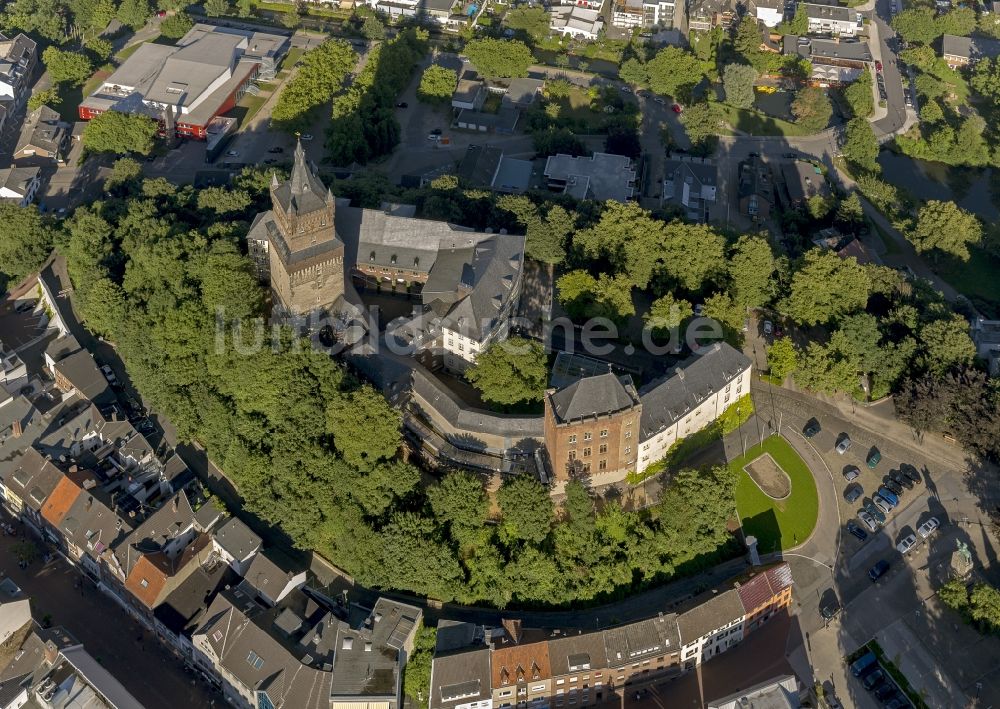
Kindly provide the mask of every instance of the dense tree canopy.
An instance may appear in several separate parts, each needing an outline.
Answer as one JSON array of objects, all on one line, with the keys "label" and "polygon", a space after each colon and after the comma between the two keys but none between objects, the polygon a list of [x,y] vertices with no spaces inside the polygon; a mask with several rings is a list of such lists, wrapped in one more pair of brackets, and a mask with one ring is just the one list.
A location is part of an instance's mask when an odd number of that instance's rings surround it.
[{"label": "dense tree canopy", "polygon": [[833,113],[832,105],[823,88],[807,86],[798,91],[791,105],[791,111],[797,123],[813,133],[827,128]]},{"label": "dense tree canopy", "polygon": [[417,92],[418,98],[424,102],[439,105],[449,105],[457,84],[458,79],[456,71],[437,64],[432,64],[424,70]]},{"label": "dense tree canopy", "polygon": [[35,206],[21,207],[14,203],[0,202],[0,224],[4,225],[0,232],[0,281],[6,279],[15,281],[38,268],[47,257],[52,246],[53,238],[51,231],[43,222]]},{"label": "dense tree canopy", "polygon": [[131,152],[147,155],[152,151],[158,131],[157,123],[150,117],[140,114],[130,114],[109,110],[90,120],[84,129],[82,136],[82,143],[87,150],[95,152],[107,152],[117,154],[125,154]]},{"label": "dense tree canopy", "polygon": [[960,208],[952,201],[929,200],[919,211],[916,227],[908,236],[918,252],[938,252],[956,257],[967,262],[970,256],[968,249],[970,245],[978,244],[982,238],[982,225],[975,215]]},{"label": "dense tree canopy", "polygon": [[550,15],[543,7],[533,7],[521,6],[509,10],[504,16],[503,21],[504,25],[513,30],[524,32],[533,42],[539,42],[545,39],[550,33]]},{"label": "dense tree canopy", "polygon": [[522,42],[515,40],[505,40],[490,38],[483,38],[470,41],[465,46],[463,52],[481,75],[487,78],[510,78],[527,76],[528,67],[534,62],[530,49]]},{"label": "dense tree canopy", "polygon": [[272,113],[272,118],[278,126],[290,131],[300,130],[306,127],[317,109],[327,104],[341,88],[345,79],[354,66],[357,56],[347,41],[331,39],[304,54],[300,60],[297,74],[284,86]]},{"label": "dense tree canopy", "polygon": [[649,87],[653,92],[687,101],[693,89],[701,80],[704,74],[703,64],[692,54],[675,46],[668,46],[657,53],[646,65],[649,78]]},{"label": "dense tree canopy", "polygon": [[50,45],[42,54],[42,60],[53,82],[57,83],[66,83],[72,85],[82,85],[93,72],[93,67],[86,54],[76,51],[65,51]]},{"label": "dense tree canopy", "polygon": [[790,292],[784,309],[796,322],[806,325],[815,325],[829,322],[842,315],[864,307],[867,302],[872,286],[871,277],[866,269],[852,258],[842,259],[831,251],[813,249],[805,254],[803,262],[793,275]]},{"label": "dense tree canopy", "polygon": [[723,72],[723,84],[727,103],[737,108],[748,109],[752,107],[755,99],[754,86],[757,79],[757,71],[750,65],[733,63],[726,66]]},{"label": "dense tree canopy", "polygon": [[547,385],[548,375],[547,356],[540,342],[513,337],[503,341],[497,341],[478,354],[474,363],[467,371],[465,376],[479,391],[485,401],[503,405],[514,405],[519,403],[541,401]]}]

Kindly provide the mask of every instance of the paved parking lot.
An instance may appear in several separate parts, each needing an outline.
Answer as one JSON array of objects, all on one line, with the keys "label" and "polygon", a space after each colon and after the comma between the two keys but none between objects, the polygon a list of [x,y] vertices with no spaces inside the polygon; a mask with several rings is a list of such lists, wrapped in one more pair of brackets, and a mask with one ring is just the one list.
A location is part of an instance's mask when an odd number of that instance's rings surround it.
[{"label": "paved parking lot", "polygon": [[[30,289],[19,298],[13,296],[0,300],[0,340],[6,349],[15,351],[30,344],[45,335],[48,318],[45,312],[40,306],[36,289]],[[32,309],[18,312],[18,308],[22,308],[29,303],[35,304]]]}]

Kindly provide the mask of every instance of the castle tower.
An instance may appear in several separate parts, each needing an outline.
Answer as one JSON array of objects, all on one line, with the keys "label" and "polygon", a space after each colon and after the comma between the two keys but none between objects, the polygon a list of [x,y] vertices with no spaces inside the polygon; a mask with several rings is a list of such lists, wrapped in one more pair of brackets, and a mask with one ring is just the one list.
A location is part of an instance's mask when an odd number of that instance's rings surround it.
[{"label": "castle tower", "polygon": [[274,308],[281,315],[303,315],[311,312],[328,310],[344,294],[344,244],[337,236],[335,228],[335,200],[329,189],[324,186],[307,160],[300,141],[296,146],[290,180],[280,183],[273,177],[270,189],[275,228],[269,235],[269,262]]}]

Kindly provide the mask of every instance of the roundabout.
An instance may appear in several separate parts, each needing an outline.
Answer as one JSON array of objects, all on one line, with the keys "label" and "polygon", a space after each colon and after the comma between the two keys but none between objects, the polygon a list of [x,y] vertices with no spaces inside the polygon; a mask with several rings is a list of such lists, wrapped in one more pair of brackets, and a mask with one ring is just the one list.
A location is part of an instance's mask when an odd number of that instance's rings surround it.
[{"label": "roundabout", "polygon": [[815,479],[804,461],[784,438],[774,434],[728,464],[736,477],[736,499],[737,511],[744,536],[752,535],[757,538],[759,552],[763,554],[792,549],[809,540],[817,523],[819,502]]}]

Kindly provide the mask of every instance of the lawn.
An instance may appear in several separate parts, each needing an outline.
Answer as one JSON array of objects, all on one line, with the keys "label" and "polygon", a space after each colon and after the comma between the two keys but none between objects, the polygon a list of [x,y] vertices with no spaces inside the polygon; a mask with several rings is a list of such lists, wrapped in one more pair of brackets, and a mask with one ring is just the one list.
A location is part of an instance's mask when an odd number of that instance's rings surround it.
[{"label": "lawn", "polygon": [[934,270],[957,289],[969,298],[977,308],[989,317],[1000,317],[1000,263],[1000,259],[980,248],[973,246],[970,250],[971,257],[968,262],[942,258],[939,263],[933,264]]},{"label": "lawn", "polygon": [[280,65],[279,70],[280,71],[290,70],[299,60],[306,51],[300,47],[293,47],[288,50]]},{"label": "lawn", "polygon": [[736,108],[720,102],[717,106],[722,110],[725,120],[733,129],[756,136],[800,136],[809,135],[815,133],[793,123],[766,115],[758,111]]},{"label": "lawn", "polygon": [[[818,495],[814,479],[807,466],[786,440],[774,434],[730,463],[730,467],[738,477],[736,491],[737,509],[744,535],[755,535],[758,540],[758,548],[761,554],[790,549],[806,541],[814,529],[818,513]],[[744,469],[747,464],[760,457],[767,452],[788,476],[791,482],[791,493],[783,500],[775,500],[765,494]]]}]

